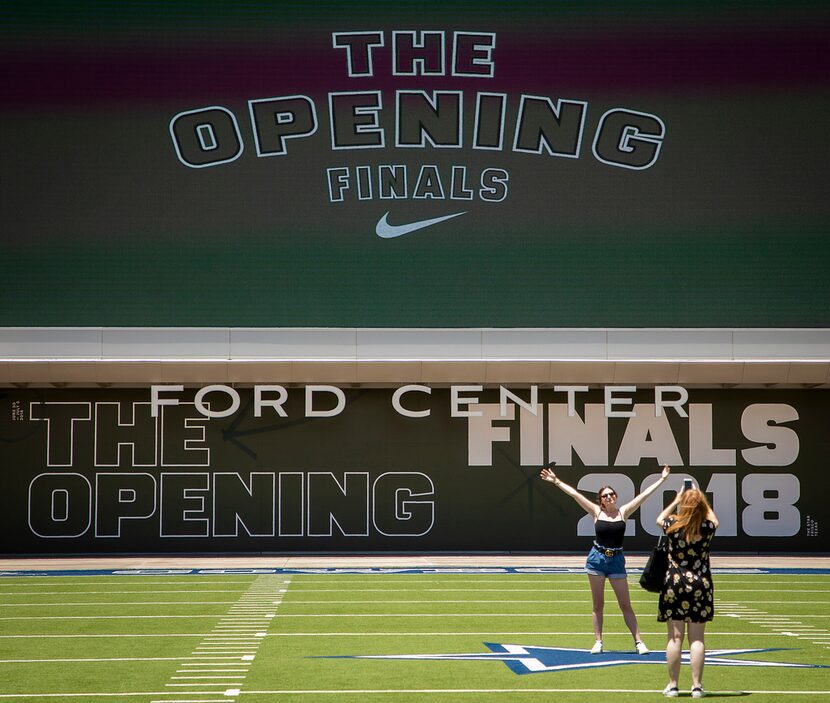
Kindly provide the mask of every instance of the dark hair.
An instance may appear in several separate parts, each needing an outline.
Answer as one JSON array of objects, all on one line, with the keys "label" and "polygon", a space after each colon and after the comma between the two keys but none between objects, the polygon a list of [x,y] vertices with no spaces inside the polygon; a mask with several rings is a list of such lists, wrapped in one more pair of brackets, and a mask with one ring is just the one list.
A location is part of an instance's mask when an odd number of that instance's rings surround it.
[{"label": "dark hair", "polygon": [[601,495],[606,489],[610,489],[612,491],[616,494],[616,490],[612,486],[608,485],[603,485],[597,492],[597,496],[596,500],[597,504],[601,506]]}]

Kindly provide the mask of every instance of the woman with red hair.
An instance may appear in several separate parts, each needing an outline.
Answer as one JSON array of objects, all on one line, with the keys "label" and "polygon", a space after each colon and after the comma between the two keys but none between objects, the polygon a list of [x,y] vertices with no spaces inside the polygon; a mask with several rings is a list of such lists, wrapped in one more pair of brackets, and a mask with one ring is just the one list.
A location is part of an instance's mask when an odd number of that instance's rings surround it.
[{"label": "woman with red hair", "polygon": [[705,695],[702,682],[705,653],[704,633],[706,622],[712,620],[714,613],[713,586],[709,562],[709,547],[719,522],[704,493],[694,487],[678,492],[675,498],[657,518],[657,523],[669,537],[669,564],[659,599],[658,610],[658,621],[667,622],[668,638],[666,654],[667,658],[669,682],[663,692],[666,697],[677,697],[679,693],[678,682],[680,671],[682,649],[686,628],[688,633],[692,679],[691,697],[699,699]]}]

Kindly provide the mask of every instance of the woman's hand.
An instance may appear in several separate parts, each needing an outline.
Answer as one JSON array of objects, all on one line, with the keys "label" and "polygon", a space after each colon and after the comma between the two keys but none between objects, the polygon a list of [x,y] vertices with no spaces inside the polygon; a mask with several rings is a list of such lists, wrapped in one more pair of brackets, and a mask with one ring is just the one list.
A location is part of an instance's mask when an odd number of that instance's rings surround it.
[{"label": "woman's hand", "polygon": [[663,467],[661,477],[664,480],[666,480],[670,474],[671,470],[669,466],[666,463]]},{"label": "woman's hand", "polygon": [[589,500],[577,490],[559,478],[551,469],[546,467],[540,471],[540,477],[544,480],[552,483],[560,489],[564,493],[569,496],[575,501],[589,514],[595,518],[598,516],[600,508],[595,502]]},{"label": "woman's hand", "polygon": [[555,484],[558,482],[557,476],[550,468],[545,468],[540,471],[540,476],[543,480],[551,482]]}]

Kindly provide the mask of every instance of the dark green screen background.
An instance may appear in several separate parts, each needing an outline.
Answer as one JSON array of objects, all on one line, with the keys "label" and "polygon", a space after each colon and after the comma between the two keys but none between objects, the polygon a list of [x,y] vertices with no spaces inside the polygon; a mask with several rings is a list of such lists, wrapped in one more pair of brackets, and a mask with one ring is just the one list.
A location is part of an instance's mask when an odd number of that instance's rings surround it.
[{"label": "dark green screen background", "polygon": [[[27,389],[0,393],[0,460],[4,469],[4,489],[0,495],[0,553],[228,552],[357,551],[587,551],[592,538],[577,535],[577,522],[586,514],[572,499],[539,478],[539,465],[522,465],[518,421],[494,420],[494,426],[510,429],[510,441],[492,442],[492,466],[470,466],[468,419],[450,417],[450,391],[437,389],[429,396],[414,393],[403,402],[411,410],[431,410],[429,418],[407,418],[392,410],[392,389],[346,390],[346,407],[334,418],[305,417],[303,389],[289,389],[285,419],[266,407],[261,418],[253,417],[253,390],[240,390],[241,408],[230,417],[202,422],[192,405],[176,408],[178,421],[160,425],[155,444],[149,419],[149,389]],[[127,515],[131,506],[118,506],[113,498],[91,504],[92,527],[77,537],[45,538],[33,534],[31,519],[43,525],[52,507],[47,495],[31,499],[31,484],[36,477],[52,473],[59,481],[68,474],[81,474],[96,496],[96,474],[151,474],[160,487],[163,474],[234,472],[248,483],[252,472],[288,473],[306,478],[313,473],[329,473],[344,484],[347,472],[367,473],[370,487],[381,474],[413,471],[429,477],[435,493],[414,499],[434,502],[434,525],[422,536],[395,537],[383,534],[371,524],[366,536],[346,536],[335,527],[329,537],[293,536],[252,537],[241,529],[237,537],[160,537],[160,514],[166,504],[176,516],[176,498],[159,490],[152,518],[123,520],[121,537],[95,537],[95,516]],[[735,483],[735,499],[716,506],[722,529],[717,538],[719,552],[816,552],[825,548],[818,527],[825,509],[826,464],[830,443],[826,429],[826,392],[819,390],[690,390],[688,402],[712,404],[712,448],[735,450],[735,466],[691,466],[688,420],[669,410],[667,418],[682,461],[671,468],[677,474],[689,473],[705,491],[715,475],[729,475]],[[762,445],[743,436],[742,419],[751,404],[787,404],[798,414],[795,420],[777,423],[798,436],[798,454],[789,464],[751,465],[741,451]],[[769,499],[763,519],[775,522],[781,509],[772,476],[790,473],[798,483],[796,532],[787,536],[749,534],[745,482],[751,474]],[[623,474],[639,487],[644,479],[659,472],[659,461],[645,450],[637,466],[615,465],[628,425],[626,417],[608,420],[608,464],[587,466],[575,451],[569,465],[558,465],[557,474],[575,487],[586,474]],[[93,419],[76,421],[70,434],[68,419],[50,424],[28,418],[41,415],[40,403],[74,404],[76,411]],[[342,523],[365,520],[367,511],[358,489],[333,510]],[[651,550],[656,539],[644,530],[642,512],[634,514],[636,532],[626,538],[626,549]],[[255,525],[254,514],[274,515],[272,495],[259,490],[260,507],[241,511],[248,527]],[[301,503],[319,516],[327,505],[310,491],[285,503],[299,513]],[[192,518],[214,518],[211,491],[202,506],[191,504]],[[578,395],[577,410],[584,417],[583,403],[603,403],[602,390]],[[562,395],[542,388],[538,398],[541,404],[565,402]],[[650,413],[654,393],[640,390],[633,399]],[[143,403],[135,412],[144,418],[141,431],[132,431],[133,403]],[[204,429],[204,441],[195,429],[182,430],[185,416]],[[195,390],[166,395],[191,404]],[[373,510],[390,511],[389,492],[383,501],[372,501]],[[496,390],[480,393],[481,402],[499,403]],[[164,447],[166,463],[152,460],[152,447]],[[226,397],[209,397],[213,410],[226,406]],[[115,446],[123,443],[119,464],[115,465]],[[129,443],[143,448],[135,461]],[[206,466],[193,464],[205,459],[204,447],[211,451]],[[673,497],[673,490],[663,490],[664,505]],[[619,491],[623,486],[619,478],[608,479]],[[126,427],[115,433],[115,417]],[[726,525],[732,522],[737,534],[729,535]],[[324,397],[315,407],[331,407]],[[95,420],[107,410],[109,420]],[[189,438],[191,452],[182,451]]]},{"label": "dark green screen background", "polygon": [[[830,326],[830,200],[827,196],[830,14],[823,3],[467,3],[393,3],[48,2],[6,4],[0,12],[0,93],[2,204],[0,326],[100,326],[825,327]],[[496,32],[495,78],[392,77],[387,54],[378,56],[374,78],[348,78],[343,51],[331,48],[331,33],[384,30],[388,49],[393,29]],[[509,171],[509,195],[503,203],[401,200],[328,203],[325,168],[376,164],[437,165],[466,165],[473,179],[484,166]],[[508,95],[508,145],[521,94],[589,103],[579,159],[471,150],[468,144],[476,90]],[[398,90],[463,90],[467,132],[463,149],[395,149],[392,107]],[[221,104],[236,115],[246,150],[235,162],[202,169],[187,168],[176,158],[168,123],[179,112]],[[620,108],[657,114],[667,126],[661,154],[654,167],[636,172],[599,163],[590,152],[597,124],[604,111]],[[321,123],[316,136],[290,142],[287,156],[257,158],[246,101],[299,93],[314,99]],[[382,90],[387,147],[381,150],[331,151],[326,93],[353,90]],[[390,241],[376,237],[373,226],[387,210],[394,224],[468,211],[463,217]]]}]

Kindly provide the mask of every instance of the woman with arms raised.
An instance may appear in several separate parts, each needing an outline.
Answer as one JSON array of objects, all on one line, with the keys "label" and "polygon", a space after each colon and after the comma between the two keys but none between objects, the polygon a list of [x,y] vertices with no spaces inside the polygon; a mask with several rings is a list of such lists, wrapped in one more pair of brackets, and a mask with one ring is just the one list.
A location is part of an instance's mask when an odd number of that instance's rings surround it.
[{"label": "woman with arms raised", "polygon": [[587,558],[586,566],[592,597],[592,615],[595,643],[591,650],[592,655],[603,652],[602,636],[605,580],[609,579],[627,626],[634,638],[635,650],[640,654],[646,654],[650,651],[642,641],[636,616],[631,605],[623,548],[626,521],[640,506],[669,476],[670,470],[666,464],[659,479],[627,503],[617,506],[617,492],[611,486],[604,486],[598,492],[598,502],[593,502],[574,488],[565,483],[549,468],[543,468],[540,475],[543,480],[551,482],[576,501],[594,520],[596,538]]}]

